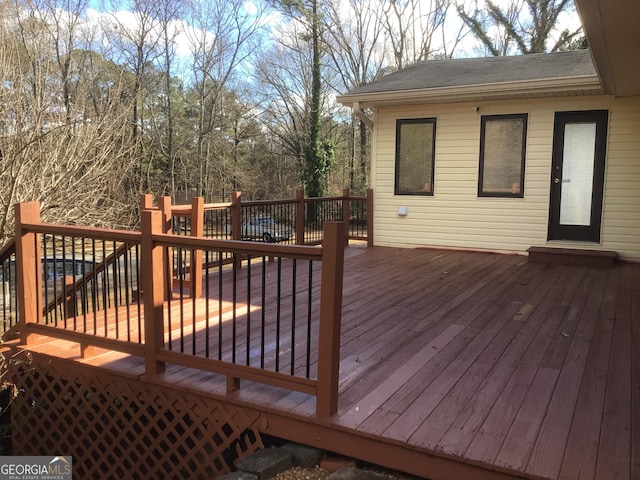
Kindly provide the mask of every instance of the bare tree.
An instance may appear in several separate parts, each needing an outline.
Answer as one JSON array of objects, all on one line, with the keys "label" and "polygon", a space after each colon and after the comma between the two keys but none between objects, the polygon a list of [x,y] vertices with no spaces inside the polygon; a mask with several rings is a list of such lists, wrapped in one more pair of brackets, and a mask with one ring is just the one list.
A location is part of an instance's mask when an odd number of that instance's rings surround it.
[{"label": "bare tree", "polygon": [[416,62],[426,60],[439,53],[441,46],[433,44],[437,33],[443,31],[447,15],[454,0],[385,0],[382,15],[382,19],[392,51],[392,64],[395,69],[401,69]]},{"label": "bare tree", "polygon": [[150,67],[159,57],[159,22],[155,14],[155,0],[134,0],[130,12],[124,7],[128,4],[119,3],[119,0],[111,0],[110,6],[112,13],[110,22],[104,25],[105,34],[112,46],[112,50],[109,54],[113,60],[122,65],[134,75],[130,93],[131,103],[131,130],[133,141],[139,141],[142,126],[144,122],[142,103],[145,92],[144,89],[147,84],[146,76]]},{"label": "bare tree", "polygon": [[71,121],[75,114],[72,96],[75,73],[71,70],[82,61],[82,55],[88,52],[87,43],[83,37],[82,26],[84,22],[83,16],[88,4],[88,0],[33,0],[32,14],[37,15],[45,28],[54,51],[54,59],[57,65],[57,70],[61,87],[61,99],[67,122]]},{"label": "bare tree", "polygon": [[337,90],[344,88],[350,89],[366,84],[379,76],[384,69],[384,49],[383,45],[386,40],[382,22],[382,4],[365,0],[350,0],[346,3],[338,0],[333,0],[327,3],[327,13],[324,18],[326,26],[323,31],[327,55],[331,61],[327,63],[341,82],[333,87]]},{"label": "bare tree", "polygon": [[[176,87],[176,82],[174,76],[176,68],[176,45],[178,36],[181,32],[181,27],[179,21],[185,10],[185,4],[179,0],[158,0],[155,6],[155,13],[158,20],[159,47],[158,68],[162,73],[162,80],[158,97],[159,111],[151,111],[150,120],[154,126],[153,131],[155,144],[169,169],[168,188],[170,194],[174,195],[176,191],[176,165],[178,153],[175,147],[175,132],[174,125],[176,118],[175,103],[174,99]],[[149,177],[153,162],[149,161],[147,173],[147,184],[151,183]],[[167,194],[166,190],[158,193]]]},{"label": "bare tree", "polygon": [[[285,30],[289,27],[296,37],[290,40],[290,46],[281,40],[281,54],[288,49],[297,59],[301,59],[300,53],[306,52],[309,77],[304,77],[306,81],[300,85],[305,87],[308,94],[300,97],[304,103],[304,118],[299,124],[307,133],[302,142],[302,154],[300,166],[301,179],[306,195],[313,197],[321,196],[326,192],[328,175],[334,152],[333,146],[327,137],[323,135],[323,97],[326,92],[326,79],[323,81],[324,65],[324,53],[323,30],[325,26],[323,20],[325,3],[319,0],[272,0],[272,4],[283,16],[284,35],[291,35]],[[308,209],[308,221],[314,217],[314,211]],[[301,49],[290,48],[296,45]]]},{"label": "bare tree", "polygon": [[503,8],[492,0],[485,0],[482,4],[475,0],[471,5],[457,4],[458,13],[460,17],[487,52],[494,56],[510,54],[516,52],[523,54],[551,52],[570,48],[573,42],[581,35],[583,29],[579,28],[572,31],[566,29],[558,32],[558,26],[560,15],[569,12],[576,11],[572,0],[512,0]]},{"label": "bare tree", "polygon": [[305,142],[308,136],[308,123],[309,101],[311,90],[311,74],[312,54],[310,46],[304,37],[305,31],[302,25],[295,21],[287,25],[287,31],[274,37],[274,46],[265,53],[256,68],[256,75],[262,96],[260,101],[263,111],[261,117],[263,123],[273,137],[278,139],[280,153],[296,162],[299,172],[303,167]]},{"label": "bare tree", "polygon": [[[334,0],[328,3],[324,35],[327,54],[329,60],[328,67],[333,73],[330,78],[337,80],[331,84],[333,89],[339,93],[353,89],[372,81],[380,76],[384,70],[385,52],[382,46],[385,42],[385,30],[382,23],[383,15],[381,3],[364,0],[351,0],[347,3]],[[366,187],[369,158],[369,137],[365,123],[352,113],[351,119],[352,131],[348,173],[348,186],[354,190],[362,190]]]},{"label": "bare tree", "polygon": [[[88,88],[80,94],[77,90],[92,85],[87,80],[88,74],[78,67],[71,52],[69,61],[57,52],[49,32],[60,30],[50,24],[57,19],[32,5],[25,11],[25,4],[5,9],[0,26],[0,74],[4,80],[0,94],[0,120],[2,134],[0,138],[0,233],[3,241],[13,233],[13,204],[31,199],[42,202],[42,217],[49,221],[74,223],[79,222],[92,225],[127,225],[135,206],[127,195],[124,184],[129,175],[133,156],[122,143],[125,110],[114,98],[120,98],[121,90],[120,76],[116,73],[99,88],[103,97],[112,94],[112,101],[102,103],[101,115],[87,115],[81,100],[96,94]],[[62,81],[65,69],[77,77],[75,83]],[[73,107],[74,115],[69,117],[66,105]]]},{"label": "bare tree", "polygon": [[253,14],[247,13],[243,0],[231,0],[223,2],[203,2],[195,1],[190,5],[188,22],[192,27],[188,32],[191,53],[193,58],[192,73],[197,96],[197,119],[196,158],[198,175],[197,194],[201,196],[208,192],[207,183],[215,153],[214,142],[220,127],[221,106],[219,100],[221,93],[229,86],[234,74],[238,74],[247,58],[251,55],[259,40],[258,35],[261,29],[261,13]]}]

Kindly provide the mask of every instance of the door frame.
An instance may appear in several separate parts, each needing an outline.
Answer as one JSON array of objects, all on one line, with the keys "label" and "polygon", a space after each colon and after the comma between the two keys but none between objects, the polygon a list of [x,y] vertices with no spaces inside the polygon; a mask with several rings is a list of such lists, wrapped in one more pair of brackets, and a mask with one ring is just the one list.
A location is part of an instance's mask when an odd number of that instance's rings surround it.
[{"label": "door frame", "polygon": [[[601,238],[601,228],[603,204],[608,122],[609,110],[588,110],[586,111],[576,111],[556,112],[554,120],[552,162],[550,185],[549,217],[548,224],[548,240],[555,240],[578,241],[599,243]],[[560,223],[560,208],[562,196],[562,170],[564,151],[565,126],[570,123],[596,123],[594,163],[590,225],[564,225]]]}]

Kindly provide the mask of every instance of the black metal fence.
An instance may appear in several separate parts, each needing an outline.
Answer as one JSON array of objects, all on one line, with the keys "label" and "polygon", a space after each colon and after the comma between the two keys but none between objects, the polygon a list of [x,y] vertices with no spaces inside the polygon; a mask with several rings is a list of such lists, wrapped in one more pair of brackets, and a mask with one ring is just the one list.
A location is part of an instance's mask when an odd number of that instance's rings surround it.
[{"label": "black metal fence", "polygon": [[[141,300],[140,291],[140,245],[109,240],[50,234],[42,236],[42,275],[43,323],[77,332],[121,340],[142,342],[140,335]],[[125,309],[114,308],[123,306],[130,307]]]},{"label": "black metal fence", "polygon": [[[242,225],[246,227],[242,240],[273,241],[303,245],[317,245],[322,243],[322,235],[324,222],[345,222],[347,226],[347,239],[371,241],[372,211],[372,193],[370,189],[366,196],[356,197],[350,195],[346,188],[342,196],[333,197],[303,198],[302,193],[298,192],[297,198],[288,200],[236,202],[230,209],[237,205],[241,206]],[[256,219],[262,220],[267,227],[263,229],[262,237],[258,227],[251,227],[252,220],[256,225]],[[272,226],[277,235],[271,235],[268,225]]]},{"label": "black metal fence", "polygon": [[17,324],[18,313],[18,308],[16,290],[16,275],[15,252],[15,245],[13,240],[0,251],[0,309],[1,335],[3,335]]},{"label": "black metal fence", "polygon": [[[171,232],[178,235],[196,235],[223,240],[227,239],[298,245],[318,245],[323,243],[323,229],[325,222],[345,222],[347,226],[345,241],[352,240],[368,241],[372,245],[372,210],[372,191],[368,190],[367,196],[353,197],[346,188],[340,197],[304,198],[300,190],[295,199],[290,199],[263,201],[242,201],[240,192],[235,192],[232,201],[226,204],[204,204],[201,199],[195,198],[191,205],[165,206],[168,211],[164,214],[171,218]],[[171,252],[173,259],[173,275],[182,287],[190,285],[191,264],[194,252],[175,247]],[[228,254],[223,254],[219,258],[206,260],[207,264],[211,261],[224,264],[236,260]]]},{"label": "black metal fence", "polygon": [[[319,262],[277,256],[273,261],[267,256],[252,257],[245,260],[241,269],[238,262],[225,263],[226,252],[207,250],[202,253],[205,266],[203,270],[203,302],[197,303],[185,295],[169,297],[166,320],[168,333],[167,346],[171,351],[307,378],[316,378],[317,350],[313,346],[318,334],[319,296]],[[232,258],[241,253],[231,253]]]},{"label": "black metal fence", "polygon": [[296,210],[297,206],[295,200],[279,200],[281,201],[263,202],[242,202],[241,207],[241,226],[240,239],[244,240],[259,241],[270,243],[301,244],[296,237]]}]

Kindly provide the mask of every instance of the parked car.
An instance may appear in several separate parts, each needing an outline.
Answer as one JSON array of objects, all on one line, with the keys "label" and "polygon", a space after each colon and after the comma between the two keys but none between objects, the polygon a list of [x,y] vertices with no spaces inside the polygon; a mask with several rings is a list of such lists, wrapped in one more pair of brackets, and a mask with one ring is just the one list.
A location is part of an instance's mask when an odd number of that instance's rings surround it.
[{"label": "parked car", "polygon": [[[246,240],[261,240],[268,243],[284,241],[289,240],[292,235],[292,229],[284,225],[276,223],[272,217],[266,216],[257,216],[249,218],[249,221],[241,225],[241,239]],[[227,232],[231,235],[231,225],[227,225]]]}]

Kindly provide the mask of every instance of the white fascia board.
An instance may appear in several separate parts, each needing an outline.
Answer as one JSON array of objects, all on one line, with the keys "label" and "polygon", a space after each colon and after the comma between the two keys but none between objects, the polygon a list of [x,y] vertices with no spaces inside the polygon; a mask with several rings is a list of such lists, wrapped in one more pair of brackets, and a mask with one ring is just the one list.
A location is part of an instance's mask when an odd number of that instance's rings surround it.
[{"label": "white fascia board", "polygon": [[524,96],[539,96],[544,95],[553,96],[563,92],[604,93],[598,75],[583,76],[558,79],[544,79],[540,80],[457,86],[393,91],[373,92],[358,94],[347,94],[336,97],[337,101],[346,106],[357,104],[361,107],[415,103],[445,103],[467,101],[477,98],[490,96],[495,99],[511,97],[515,95]]}]

